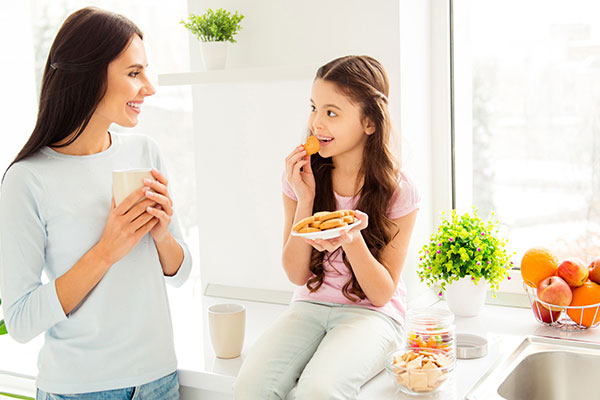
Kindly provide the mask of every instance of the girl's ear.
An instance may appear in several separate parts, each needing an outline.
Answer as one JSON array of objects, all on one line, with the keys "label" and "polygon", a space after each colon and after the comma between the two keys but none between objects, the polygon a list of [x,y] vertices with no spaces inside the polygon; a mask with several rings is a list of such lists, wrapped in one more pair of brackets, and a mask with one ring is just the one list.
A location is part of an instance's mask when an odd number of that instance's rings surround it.
[{"label": "girl's ear", "polygon": [[370,118],[366,117],[365,117],[363,122],[363,126],[365,134],[370,135],[374,133],[376,129],[376,127],[372,120]]}]

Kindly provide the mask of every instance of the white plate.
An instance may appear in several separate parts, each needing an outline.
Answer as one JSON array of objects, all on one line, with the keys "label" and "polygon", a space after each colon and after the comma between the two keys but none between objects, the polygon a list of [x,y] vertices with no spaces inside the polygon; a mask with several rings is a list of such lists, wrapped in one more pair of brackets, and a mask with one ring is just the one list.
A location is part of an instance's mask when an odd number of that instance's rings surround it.
[{"label": "white plate", "polygon": [[337,228],[330,229],[317,232],[305,233],[299,233],[292,230],[291,235],[309,239],[329,239],[341,236],[340,231],[350,229],[358,225],[362,221],[358,220],[353,223],[348,225]]}]

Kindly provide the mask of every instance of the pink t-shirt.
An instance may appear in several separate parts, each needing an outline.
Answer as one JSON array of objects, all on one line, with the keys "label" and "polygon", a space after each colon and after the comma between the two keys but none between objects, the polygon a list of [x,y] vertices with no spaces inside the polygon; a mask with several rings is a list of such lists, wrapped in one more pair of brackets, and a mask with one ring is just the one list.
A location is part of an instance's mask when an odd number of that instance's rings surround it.
[{"label": "pink t-shirt", "polygon": [[[389,316],[402,325],[404,321],[406,310],[406,288],[401,277],[394,294],[388,303],[381,307],[376,307],[366,298],[357,302],[352,302],[343,295],[342,288],[351,277],[351,272],[343,262],[341,251],[337,251],[324,266],[324,278],[323,283],[317,291],[311,293],[306,285],[296,288],[292,301],[323,301],[341,304],[356,305],[379,311]],[[420,196],[415,184],[403,171],[399,177],[399,185],[390,202],[387,212],[388,218],[395,219],[405,216],[419,208]],[[346,197],[335,194],[337,209],[355,209],[359,197]],[[283,174],[282,182],[283,192],[290,198],[297,201],[295,193]]]}]

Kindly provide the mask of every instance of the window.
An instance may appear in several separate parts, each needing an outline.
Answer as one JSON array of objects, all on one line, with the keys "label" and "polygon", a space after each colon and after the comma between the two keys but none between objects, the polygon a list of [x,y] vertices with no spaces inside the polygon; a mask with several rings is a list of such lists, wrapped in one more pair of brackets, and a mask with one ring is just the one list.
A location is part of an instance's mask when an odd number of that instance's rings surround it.
[{"label": "window", "polygon": [[559,257],[576,256],[587,262],[600,253],[600,22],[597,17],[600,6],[593,0],[580,0],[567,3],[554,1],[533,0],[525,2],[513,0],[505,1],[480,0],[469,2],[454,2],[454,93],[456,205],[462,211],[476,205],[483,217],[493,211],[502,224],[511,249],[517,252],[514,261],[517,267],[523,253],[530,247],[540,244],[555,249]]}]

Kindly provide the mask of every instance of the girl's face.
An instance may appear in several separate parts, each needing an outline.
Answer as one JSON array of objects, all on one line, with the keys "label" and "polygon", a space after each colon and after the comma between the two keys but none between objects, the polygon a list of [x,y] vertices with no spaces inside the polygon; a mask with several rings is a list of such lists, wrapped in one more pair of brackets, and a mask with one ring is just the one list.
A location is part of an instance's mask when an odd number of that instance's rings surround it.
[{"label": "girl's face", "polygon": [[360,105],[354,103],[344,94],[339,91],[334,83],[320,79],[316,79],[312,86],[311,101],[311,112],[309,120],[309,126],[312,132],[319,140],[321,147],[319,153],[324,158],[341,155],[346,153],[357,152],[361,154],[368,136],[375,131],[374,125],[367,119],[363,117]]},{"label": "girl's face", "polygon": [[105,119],[110,123],[115,123],[124,127],[134,127],[138,122],[138,116],[141,111],[141,107],[145,97],[153,95],[155,91],[146,74],[147,63],[144,45],[140,37],[135,35],[129,46],[114,60],[108,65],[107,74],[107,90],[96,111],[95,116]]}]

